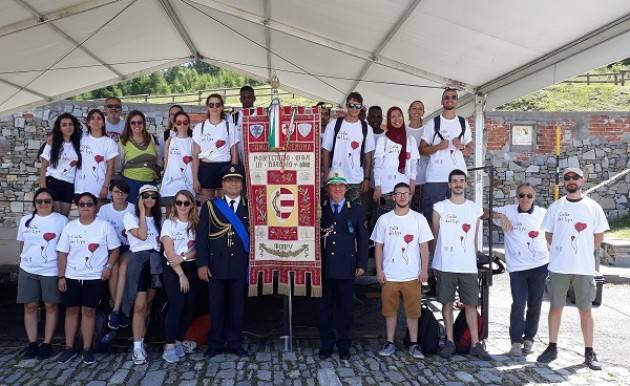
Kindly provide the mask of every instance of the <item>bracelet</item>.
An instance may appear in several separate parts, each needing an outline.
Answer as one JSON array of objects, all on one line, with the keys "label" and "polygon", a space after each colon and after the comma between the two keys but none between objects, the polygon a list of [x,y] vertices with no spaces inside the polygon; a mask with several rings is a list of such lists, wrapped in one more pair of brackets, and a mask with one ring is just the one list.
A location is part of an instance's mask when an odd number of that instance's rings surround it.
[{"label": "bracelet", "polygon": [[65,281],[65,276],[58,276],[58,279],[64,279]]}]

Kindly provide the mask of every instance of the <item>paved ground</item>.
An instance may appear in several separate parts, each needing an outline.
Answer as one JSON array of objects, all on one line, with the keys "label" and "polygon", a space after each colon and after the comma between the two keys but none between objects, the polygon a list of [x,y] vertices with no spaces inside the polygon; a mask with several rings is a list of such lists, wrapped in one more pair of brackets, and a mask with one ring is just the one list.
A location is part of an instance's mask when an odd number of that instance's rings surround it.
[{"label": "paved ground", "polygon": [[[20,361],[20,348],[24,343],[19,311],[16,307],[6,307],[0,310],[4,316],[0,332],[0,385],[194,385],[341,385],[351,384],[410,385],[428,384],[441,385],[497,384],[512,385],[554,384],[577,385],[630,385],[630,364],[627,358],[630,332],[626,327],[630,321],[630,312],[627,302],[630,286],[622,285],[606,285],[603,306],[596,309],[596,350],[605,367],[603,371],[594,372],[581,365],[583,352],[577,312],[574,308],[566,308],[559,344],[562,350],[559,359],[549,367],[534,363],[535,356],[545,347],[542,341],[546,341],[546,320],[541,321],[541,339],[536,348],[536,353],[526,359],[516,360],[503,355],[509,345],[507,337],[507,323],[510,304],[507,275],[497,277],[491,293],[491,321],[488,348],[495,360],[488,362],[480,362],[466,356],[456,356],[450,362],[434,356],[418,362],[401,350],[391,358],[382,359],[376,355],[382,339],[382,319],[378,313],[377,291],[365,287],[361,292],[365,297],[361,305],[357,306],[357,337],[350,360],[340,361],[335,353],[331,360],[321,361],[317,358],[317,342],[313,319],[316,314],[313,303],[304,303],[296,310],[303,316],[296,321],[298,338],[293,353],[281,352],[282,341],[275,336],[268,339],[252,334],[247,336],[247,347],[251,353],[249,357],[240,359],[230,355],[220,355],[208,361],[200,352],[192,354],[185,362],[170,366],[160,359],[160,344],[150,345],[150,361],[148,365],[134,366],[124,338],[118,341],[117,353],[109,355],[97,355],[97,363],[88,367],[77,360],[69,365],[59,365],[52,361]],[[544,303],[544,314],[548,309],[548,303]]]}]

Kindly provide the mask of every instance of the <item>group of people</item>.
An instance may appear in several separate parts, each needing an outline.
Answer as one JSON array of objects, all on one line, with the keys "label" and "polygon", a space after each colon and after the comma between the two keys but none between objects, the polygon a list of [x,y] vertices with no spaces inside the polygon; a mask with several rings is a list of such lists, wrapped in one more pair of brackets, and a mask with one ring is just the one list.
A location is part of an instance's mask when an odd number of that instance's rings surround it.
[{"label": "group of people", "polygon": [[[159,139],[148,133],[143,113],[131,110],[122,125],[120,99],[112,97],[106,100],[107,118],[99,109],[88,112],[85,135],[76,117],[64,113],[57,118],[50,143],[43,148],[40,188],[33,197],[35,211],[21,220],[18,235],[22,248],[17,301],[25,304],[25,322],[29,343],[25,356],[49,358],[59,302],[66,306],[66,348],[58,359],[65,363],[77,355],[74,339],[80,321],[84,363],[93,363],[92,343],[95,307],[109,293],[113,310],[108,319],[112,330],[132,325],[134,363],[147,363],[143,341],[147,316],[157,289],[164,288],[169,300],[163,358],[172,363],[182,359],[190,348],[181,343],[191,320],[196,293],[202,281],[207,283],[212,321],[206,354],[212,356],[226,349],[236,355],[246,355],[241,336],[249,246],[248,206],[243,190],[242,114],[225,115],[223,97],[214,93],[206,99],[208,118],[190,130],[190,118],[179,105],[169,109],[169,128]],[[569,168],[563,173],[567,196],[552,204],[548,211],[535,205],[536,189],[524,181],[517,189],[517,204],[485,209],[464,197],[467,184],[466,158],[473,152],[471,129],[465,119],[457,115],[458,91],[448,88],[442,94],[443,113],[424,124],[424,104],[419,100],[409,104],[407,125],[401,108],[389,107],[384,128],[381,107],[364,108],[362,95],[354,91],[347,96],[344,114],[331,118],[329,109],[322,103],[322,169],[326,183],[321,215],[323,295],[320,312],[320,358],[330,357],[336,344],[341,359],[350,357],[354,280],[366,272],[370,239],[374,243],[376,274],[381,287],[382,312],[386,323],[386,341],[378,354],[388,357],[396,352],[395,334],[399,304],[403,300],[412,357],[423,358],[418,332],[423,283],[427,281],[441,304],[447,339],[439,354],[447,359],[454,354],[453,307],[461,304],[471,336],[471,354],[483,360],[491,359],[478,335],[477,308],[479,297],[477,258],[480,219],[491,214],[504,231],[513,302],[510,318],[511,355],[530,354],[538,327],[546,278],[550,281],[549,345],[537,360],[550,363],[556,356],[560,319],[569,286],[573,286],[581,318],[585,347],[585,362],[592,370],[601,368],[593,349],[593,322],[590,311],[594,281],[594,252],[609,227],[600,205],[582,194],[585,177],[581,169]],[[43,345],[37,346],[36,311],[40,300],[45,303],[47,317]],[[252,108],[255,98],[252,87],[241,88],[242,108]],[[67,222],[71,201],[77,205],[80,218]],[[160,204],[167,206],[164,223]],[[156,188],[162,167],[161,187]]]}]

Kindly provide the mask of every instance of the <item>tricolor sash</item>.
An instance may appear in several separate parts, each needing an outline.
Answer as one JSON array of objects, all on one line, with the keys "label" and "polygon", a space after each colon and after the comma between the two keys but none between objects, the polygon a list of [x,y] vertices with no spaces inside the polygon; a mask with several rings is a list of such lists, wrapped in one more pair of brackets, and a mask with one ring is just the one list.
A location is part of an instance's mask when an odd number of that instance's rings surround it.
[{"label": "tricolor sash", "polygon": [[220,212],[227,220],[231,224],[234,229],[235,233],[239,236],[242,242],[245,253],[249,253],[250,247],[249,235],[244,225],[241,220],[232,209],[228,206],[227,202],[223,199],[218,197],[213,198],[213,202]]}]

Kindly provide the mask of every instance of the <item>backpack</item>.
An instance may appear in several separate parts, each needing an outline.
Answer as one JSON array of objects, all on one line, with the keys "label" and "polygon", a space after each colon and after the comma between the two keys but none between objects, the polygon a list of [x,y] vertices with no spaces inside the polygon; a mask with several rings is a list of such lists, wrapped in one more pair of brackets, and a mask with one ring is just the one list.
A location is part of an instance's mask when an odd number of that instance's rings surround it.
[{"label": "backpack", "polygon": [[[360,158],[360,166],[363,167],[364,161],[364,155],[365,141],[368,131],[367,124],[364,120],[360,120],[362,128],[362,133],[363,137],[361,145]],[[334,129],[333,146],[332,144],[331,154],[335,155],[334,154],[336,144],[337,136],[339,132],[344,119],[345,118],[337,118]]]},{"label": "backpack", "polygon": [[[228,139],[229,137],[229,133],[230,129],[229,128],[229,120],[227,119],[225,119],[227,133]],[[201,135],[203,135],[204,131],[205,125],[206,120],[205,119],[202,123],[201,131]]]},{"label": "backpack", "polygon": [[[440,326],[432,311],[424,304],[421,305],[421,315],[418,321],[418,325],[419,345],[422,352],[426,355],[437,354],[440,338]],[[409,348],[410,342],[408,329],[404,341],[405,346]]]},{"label": "backpack", "polygon": [[[440,132],[441,119],[441,115],[437,115],[439,116],[434,117],[433,121],[434,123],[434,133],[431,144],[432,143],[433,144],[436,136],[440,138],[440,140],[444,140],[444,138]],[[461,140],[463,139],[466,129],[466,122],[464,117],[457,115],[461,128],[461,134],[457,137]]]},{"label": "backpack", "polygon": [[[471,334],[466,321],[465,310],[461,309],[454,323],[453,328],[453,335],[454,341],[456,348],[456,352],[460,354],[468,354],[470,350],[471,346]],[[483,334],[483,319],[477,310],[477,323],[478,335],[480,338]]]}]

